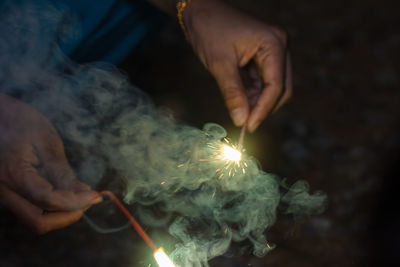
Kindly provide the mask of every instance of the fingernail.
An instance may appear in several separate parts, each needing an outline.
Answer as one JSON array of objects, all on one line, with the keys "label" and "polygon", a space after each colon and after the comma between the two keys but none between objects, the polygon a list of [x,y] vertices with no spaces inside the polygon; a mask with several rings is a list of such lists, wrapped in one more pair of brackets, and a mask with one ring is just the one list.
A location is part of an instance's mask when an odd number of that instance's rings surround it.
[{"label": "fingernail", "polygon": [[245,114],[245,112],[243,108],[237,108],[231,111],[231,116],[235,125],[238,126],[243,125],[246,119]]}]

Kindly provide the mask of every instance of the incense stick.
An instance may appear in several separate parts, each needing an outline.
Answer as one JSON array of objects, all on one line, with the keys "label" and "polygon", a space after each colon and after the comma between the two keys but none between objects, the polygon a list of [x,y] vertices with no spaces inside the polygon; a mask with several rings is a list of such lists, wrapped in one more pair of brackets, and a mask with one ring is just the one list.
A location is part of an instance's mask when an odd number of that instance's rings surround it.
[{"label": "incense stick", "polygon": [[99,193],[102,195],[107,195],[121,211],[129,221],[138,234],[139,234],[149,247],[154,251],[158,250],[156,246],[151,239],[146,233],[144,230],[134,218],[122,203],[111,191],[103,191]]}]

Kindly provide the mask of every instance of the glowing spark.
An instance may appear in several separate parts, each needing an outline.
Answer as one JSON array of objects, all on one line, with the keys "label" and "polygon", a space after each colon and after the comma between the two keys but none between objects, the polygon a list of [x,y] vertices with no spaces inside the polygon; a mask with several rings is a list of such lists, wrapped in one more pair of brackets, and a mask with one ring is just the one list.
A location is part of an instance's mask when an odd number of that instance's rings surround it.
[{"label": "glowing spark", "polygon": [[167,255],[164,251],[162,247],[161,247],[154,252],[154,257],[160,267],[175,267],[175,265],[172,261]]},{"label": "glowing spark", "polygon": [[222,158],[228,160],[238,162],[241,160],[242,156],[241,152],[228,145],[222,145],[221,149],[222,154]]},{"label": "glowing spark", "polygon": [[[197,151],[194,155],[194,159],[186,165],[187,164],[179,164],[178,167],[188,166],[187,170],[188,169],[195,169],[200,172],[209,167],[203,164],[215,164],[220,166],[216,166],[216,175],[220,180],[223,176],[232,177],[238,174],[244,174],[247,172],[245,170],[248,166],[246,162],[247,160],[245,155],[243,154],[245,150],[240,146],[233,144],[226,138],[221,141],[215,140],[205,143],[205,155],[201,154],[201,150]],[[204,165],[207,168],[203,168]]]},{"label": "glowing spark", "polygon": [[232,177],[239,173],[239,172],[245,174],[245,167],[247,167],[246,160],[242,154],[242,150],[235,145],[231,144],[227,139],[224,139],[225,143],[221,144],[215,144],[209,143],[209,147],[214,149],[214,158],[218,159],[223,161],[224,166],[222,166],[215,171],[220,174],[217,178],[222,178],[224,171],[228,177]]}]

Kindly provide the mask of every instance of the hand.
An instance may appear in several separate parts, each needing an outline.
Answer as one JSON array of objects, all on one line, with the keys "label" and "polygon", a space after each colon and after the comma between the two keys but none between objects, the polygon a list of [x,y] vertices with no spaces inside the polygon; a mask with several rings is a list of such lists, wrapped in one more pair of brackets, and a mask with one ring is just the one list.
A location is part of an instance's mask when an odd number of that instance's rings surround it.
[{"label": "hand", "polygon": [[[90,190],[89,186],[77,180],[67,161],[64,151],[62,142],[56,131],[47,119],[32,107],[8,96],[0,93],[0,203],[12,211],[19,219],[33,230],[40,234],[69,225],[78,220],[86,209],[102,200],[99,194]],[[43,169],[43,175],[40,174],[40,169]]]},{"label": "hand", "polygon": [[[291,63],[286,47],[287,38],[285,32],[275,27],[262,23],[218,0],[202,0],[200,1],[191,1],[184,11],[184,20],[191,44],[202,62],[215,78],[221,90],[231,117],[236,126],[240,126],[247,122],[249,131],[253,132],[267,116],[277,110],[291,97],[292,89]],[[251,65],[249,76],[254,79],[255,86],[249,90],[245,90],[238,69],[247,65]],[[261,75],[262,80],[258,80]],[[258,86],[259,91],[255,90]]]}]

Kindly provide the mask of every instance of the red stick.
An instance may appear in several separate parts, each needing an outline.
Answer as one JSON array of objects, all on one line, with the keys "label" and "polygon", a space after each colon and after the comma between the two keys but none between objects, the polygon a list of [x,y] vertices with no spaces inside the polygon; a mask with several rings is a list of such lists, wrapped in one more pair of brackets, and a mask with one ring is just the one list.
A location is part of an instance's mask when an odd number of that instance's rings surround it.
[{"label": "red stick", "polygon": [[151,239],[146,233],[144,230],[134,218],[119,199],[110,191],[103,191],[99,193],[102,195],[107,195],[128,219],[133,227],[142,238],[153,251],[157,251],[157,248]]}]

